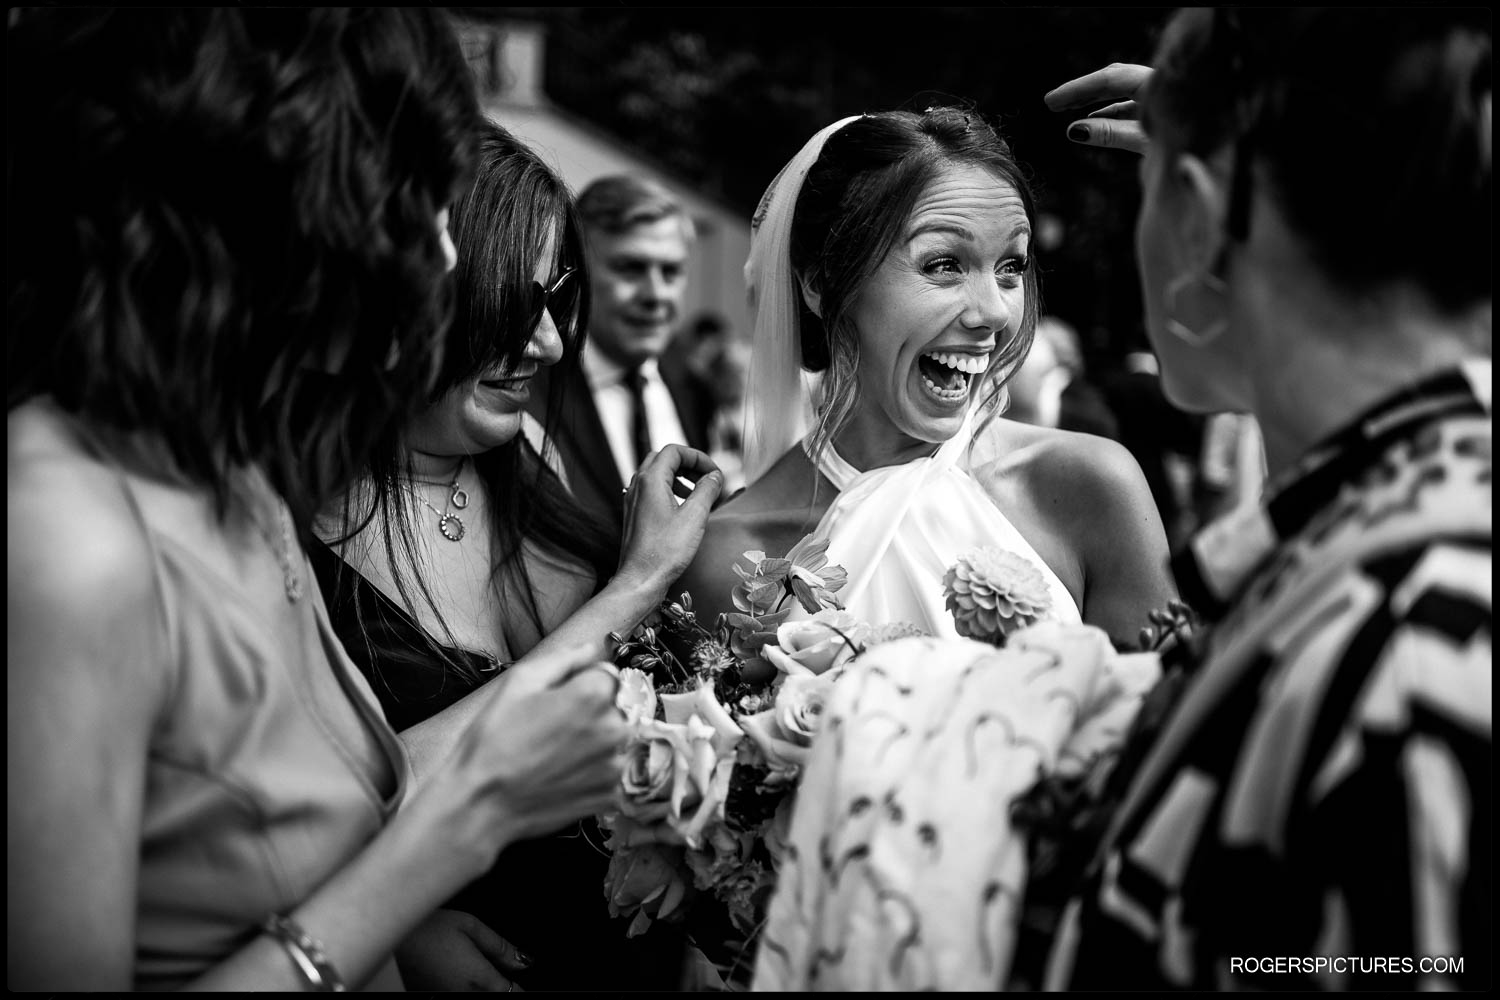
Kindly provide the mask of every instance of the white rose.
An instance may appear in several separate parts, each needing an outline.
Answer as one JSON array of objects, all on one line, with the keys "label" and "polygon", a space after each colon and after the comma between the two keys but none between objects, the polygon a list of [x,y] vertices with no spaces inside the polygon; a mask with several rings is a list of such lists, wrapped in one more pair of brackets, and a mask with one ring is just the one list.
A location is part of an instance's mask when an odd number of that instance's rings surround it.
[{"label": "white rose", "polygon": [[616,697],[617,707],[624,713],[627,723],[633,726],[639,723],[654,719],[657,705],[657,697],[651,677],[641,670],[630,668],[620,670],[620,684]]},{"label": "white rose", "polygon": [[673,733],[662,724],[653,720],[639,725],[627,749],[625,763],[621,774],[622,812],[633,819],[648,822],[666,817],[669,812],[676,758]]},{"label": "white rose", "polygon": [[864,628],[849,612],[841,609],[824,609],[808,619],[786,622],[777,628],[775,644],[765,646],[760,653],[780,671],[790,676],[803,675],[820,675],[842,664],[854,655]]},{"label": "white rose", "polygon": [[823,710],[838,671],[831,671],[823,675],[790,675],[785,678],[770,709],[740,719],[741,726],[763,756],[767,767],[776,775],[795,775],[807,761],[813,740],[820,727]]},{"label": "white rose", "polygon": [[665,694],[660,696],[665,721],[673,724],[686,725],[689,719],[695,716],[714,730],[714,749],[719,756],[732,756],[733,749],[743,735],[730,713],[719,703],[711,683],[701,681],[693,691],[679,694]]},{"label": "white rose", "polygon": [[715,748],[720,738],[714,729],[695,714],[682,725],[654,724],[670,732],[674,761],[668,822],[682,836],[689,847],[698,848],[705,831],[713,821],[722,821],[734,756],[719,754]]},{"label": "white rose", "polygon": [[831,672],[820,676],[794,675],[784,680],[774,702],[775,717],[782,732],[799,745],[810,747],[814,737],[821,727],[823,712],[832,689],[834,677]]}]

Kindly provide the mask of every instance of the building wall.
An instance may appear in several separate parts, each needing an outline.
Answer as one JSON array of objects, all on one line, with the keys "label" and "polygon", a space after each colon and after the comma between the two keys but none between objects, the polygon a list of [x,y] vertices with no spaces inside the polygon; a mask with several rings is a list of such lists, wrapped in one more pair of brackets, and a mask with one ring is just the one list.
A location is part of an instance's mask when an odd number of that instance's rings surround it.
[{"label": "building wall", "polygon": [[677,195],[693,218],[697,233],[684,308],[685,320],[705,310],[723,314],[740,337],[749,338],[750,319],[742,270],[751,244],[748,218],[695,190],[630,148],[627,142],[551,104],[542,89],[545,38],[541,26],[524,22],[507,22],[499,25],[461,26],[461,37],[479,82],[485,113],[539,153],[576,193],[601,176],[622,172],[649,176]]}]

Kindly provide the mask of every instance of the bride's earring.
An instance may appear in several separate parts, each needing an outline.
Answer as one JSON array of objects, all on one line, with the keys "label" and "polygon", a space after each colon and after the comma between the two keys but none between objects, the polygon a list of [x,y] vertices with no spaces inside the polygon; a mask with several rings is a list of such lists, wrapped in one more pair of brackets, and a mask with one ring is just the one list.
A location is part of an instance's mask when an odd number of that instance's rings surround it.
[{"label": "bride's earring", "polygon": [[1179,276],[1168,283],[1164,295],[1167,331],[1192,346],[1202,347],[1218,339],[1228,329],[1227,302],[1228,287],[1224,281],[1209,271],[1200,271]]}]

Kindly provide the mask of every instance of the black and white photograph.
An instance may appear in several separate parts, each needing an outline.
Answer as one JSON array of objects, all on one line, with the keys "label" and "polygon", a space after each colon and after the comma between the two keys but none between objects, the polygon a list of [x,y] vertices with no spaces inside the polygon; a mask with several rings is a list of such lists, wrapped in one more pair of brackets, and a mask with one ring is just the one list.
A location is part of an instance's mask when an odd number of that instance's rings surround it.
[{"label": "black and white photograph", "polygon": [[1492,10],[1467,7],[638,7],[9,7],[6,44],[7,700],[7,989],[17,992],[974,992],[1489,991],[1493,954]]}]

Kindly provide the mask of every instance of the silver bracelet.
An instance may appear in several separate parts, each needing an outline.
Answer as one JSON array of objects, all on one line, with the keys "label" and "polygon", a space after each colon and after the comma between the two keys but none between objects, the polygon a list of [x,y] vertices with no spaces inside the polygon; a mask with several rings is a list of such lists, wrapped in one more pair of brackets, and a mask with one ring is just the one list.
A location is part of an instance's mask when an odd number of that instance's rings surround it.
[{"label": "silver bracelet", "polygon": [[325,955],[322,945],[291,918],[273,912],[264,922],[262,929],[279,941],[312,991],[327,992],[346,992],[347,987]]}]

